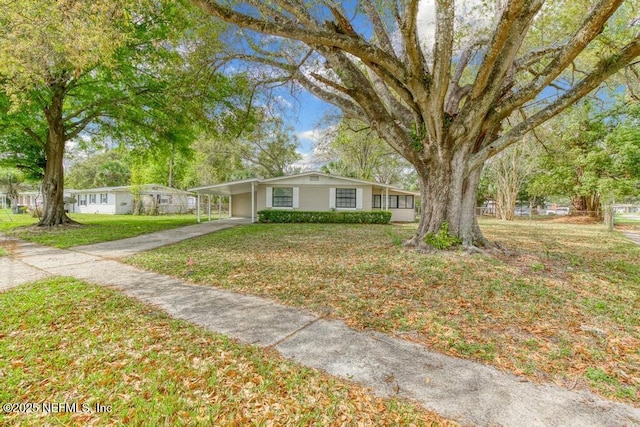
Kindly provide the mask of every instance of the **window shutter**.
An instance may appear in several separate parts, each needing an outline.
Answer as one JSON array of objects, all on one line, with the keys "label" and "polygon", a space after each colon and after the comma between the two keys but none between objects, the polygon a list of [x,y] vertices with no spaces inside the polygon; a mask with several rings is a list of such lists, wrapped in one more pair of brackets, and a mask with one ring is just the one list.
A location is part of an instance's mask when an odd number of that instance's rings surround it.
[{"label": "window shutter", "polygon": [[293,196],[293,203],[292,207],[296,210],[299,206],[299,188],[297,187],[293,187],[293,192],[292,190]]},{"label": "window shutter", "polygon": [[356,209],[361,210],[363,209],[363,189],[361,188],[357,188],[356,191]]},{"label": "window shutter", "polygon": [[272,200],[273,194],[272,187],[266,187],[266,208],[272,208]]},{"label": "window shutter", "polygon": [[329,208],[331,209],[335,209],[336,207],[336,189],[334,188],[330,188],[329,191],[329,198],[330,196],[329,204]]}]

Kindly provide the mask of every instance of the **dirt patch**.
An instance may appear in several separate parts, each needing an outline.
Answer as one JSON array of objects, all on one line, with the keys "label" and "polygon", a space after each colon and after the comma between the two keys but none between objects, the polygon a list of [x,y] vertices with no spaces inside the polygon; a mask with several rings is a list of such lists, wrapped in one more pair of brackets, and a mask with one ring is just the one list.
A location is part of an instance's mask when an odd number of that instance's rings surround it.
[{"label": "dirt patch", "polygon": [[588,216],[562,216],[560,217],[554,218],[548,221],[553,223],[568,224],[593,225],[603,223],[600,219]]},{"label": "dirt patch", "polygon": [[[4,249],[9,257],[14,257],[17,252],[18,247],[18,243],[16,240],[0,237],[0,248]],[[0,253],[2,252],[1,250]]]}]

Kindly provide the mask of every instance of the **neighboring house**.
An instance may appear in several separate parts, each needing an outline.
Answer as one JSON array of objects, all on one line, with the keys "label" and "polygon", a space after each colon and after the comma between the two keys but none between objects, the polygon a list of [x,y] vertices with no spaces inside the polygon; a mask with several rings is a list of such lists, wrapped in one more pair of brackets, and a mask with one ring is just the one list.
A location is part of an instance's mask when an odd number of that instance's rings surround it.
[{"label": "neighboring house", "polygon": [[26,191],[24,192],[19,192],[18,197],[18,206],[25,206],[31,208],[40,207],[43,203],[43,199],[42,194],[38,191]]},{"label": "neighboring house", "polygon": [[195,197],[189,192],[156,184],[144,184],[146,185],[132,186],[106,187],[80,190],[68,190],[69,195],[75,199],[75,203],[69,203],[65,205],[69,212],[82,213],[115,214],[132,214],[134,207],[134,197],[133,192],[137,189],[145,209],[151,209],[157,207],[158,213],[184,213],[195,209]]},{"label": "neighboring house", "polygon": [[[229,197],[229,216],[251,218],[254,223],[257,219],[257,212],[266,209],[290,209],[304,211],[356,211],[389,210],[393,213],[391,220],[395,222],[415,222],[417,192],[403,190],[389,185],[326,174],[321,172],[308,172],[295,175],[266,179],[249,179],[188,189],[197,194],[199,201],[201,196],[209,196]],[[200,221],[200,213],[198,209],[198,221]]]},{"label": "neighboring house", "polygon": [[612,207],[615,213],[639,213],[640,211],[640,206],[638,206],[630,204],[615,204],[617,205],[612,205]]}]

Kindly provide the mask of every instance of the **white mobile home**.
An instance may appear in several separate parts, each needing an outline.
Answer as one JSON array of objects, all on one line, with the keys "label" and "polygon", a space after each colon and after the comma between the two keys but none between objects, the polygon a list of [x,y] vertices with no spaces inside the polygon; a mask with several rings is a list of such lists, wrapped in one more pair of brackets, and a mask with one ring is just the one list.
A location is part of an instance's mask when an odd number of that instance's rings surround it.
[{"label": "white mobile home", "polygon": [[134,193],[138,192],[140,198],[145,207],[152,207],[157,208],[158,213],[184,213],[195,209],[195,197],[189,192],[156,184],[147,184],[136,186],[103,187],[99,188],[76,190],[67,190],[72,198],[76,199],[74,203],[67,204],[68,211],[78,213],[115,214],[132,214],[134,207]]}]

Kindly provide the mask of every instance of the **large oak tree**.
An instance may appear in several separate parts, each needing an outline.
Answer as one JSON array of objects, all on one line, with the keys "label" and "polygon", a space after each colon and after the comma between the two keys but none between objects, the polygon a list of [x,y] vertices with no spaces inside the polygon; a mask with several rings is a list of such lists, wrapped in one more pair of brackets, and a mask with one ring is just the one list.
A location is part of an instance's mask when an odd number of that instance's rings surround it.
[{"label": "large oak tree", "polygon": [[[72,222],[65,213],[63,195],[63,159],[69,141],[81,144],[88,139],[107,139],[116,144],[151,148],[162,144],[185,145],[195,136],[194,121],[214,117],[221,102],[235,93],[227,79],[201,64],[214,64],[218,26],[209,21],[202,25],[194,24],[201,16],[189,2],[166,0],[97,0],[87,1],[65,0],[0,0],[0,157],[0,161],[11,164],[41,176],[44,207],[39,225],[52,226]],[[208,40],[202,41],[202,33],[207,34]]]},{"label": "large oak tree", "polygon": [[[324,0],[191,0],[207,14],[239,26],[245,35],[234,58],[261,63],[281,72],[276,77],[292,79],[315,95],[339,107],[345,115],[365,121],[385,140],[414,166],[419,176],[423,206],[419,227],[411,243],[422,246],[426,234],[438,232],[447,222],[449,232],[460,238],[466,247],[487,245],[475,218],[476,192],[485,161],[520,140],[522,136],[585,96],[640,55],[640,41],[637,2],[628,0],[561,1],[527,0],[473,1],[435,0],[342,1]],[[423,22],[419,18],[422,10],[428,15]]]}]

